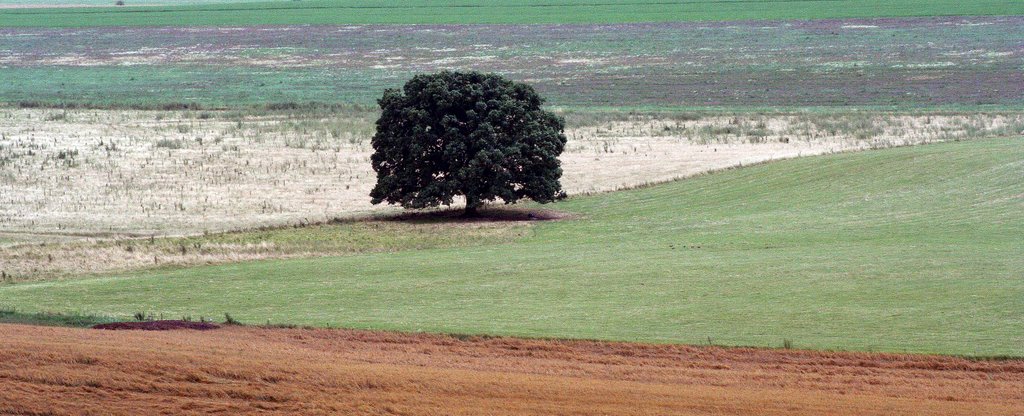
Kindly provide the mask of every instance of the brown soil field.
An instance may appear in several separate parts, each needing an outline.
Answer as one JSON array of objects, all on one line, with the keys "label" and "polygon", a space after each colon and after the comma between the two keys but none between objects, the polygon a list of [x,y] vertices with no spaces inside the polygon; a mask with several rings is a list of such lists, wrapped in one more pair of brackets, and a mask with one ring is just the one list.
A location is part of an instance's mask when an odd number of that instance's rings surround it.
[{"label": "brown soil field", "polygon": [[1024,360],[981,361],[937,356],[826,352],[501,338],[465,338],[437,335],[321,329],[270,329],[228,326],[209,331],[119,331],[0,325],[0,414],[183,414],[212,413],[416,415],[450,414],[705,415],[762,414],[796,415],[953,414],[1024,415]]}]

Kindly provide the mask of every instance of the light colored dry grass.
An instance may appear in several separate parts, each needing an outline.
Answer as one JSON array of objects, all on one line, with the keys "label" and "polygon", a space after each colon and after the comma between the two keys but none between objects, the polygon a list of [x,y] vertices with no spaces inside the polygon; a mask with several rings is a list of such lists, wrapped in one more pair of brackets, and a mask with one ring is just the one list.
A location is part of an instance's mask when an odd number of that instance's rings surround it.
[{"label": "light colored dry grass", "polygon": [[[429,216],[421,220],[398,221],[393,218],[367,218],[291,227],[280,227],[184,237],[138,238],[86,238],[75,240],[34,242],[0,246],[0,283],[106,274],[135,270],[217,264],[266,259],[302,258],[434,248],[459,247],[481,244],[493,244],[513,241],[529,232],[530,221],[494,221],[489,218],[469,219]],[[526,217],[527,211],[504,210],[500,212]]]},{"label": "light colored dry grass", "polygon": [[119,414],[244,413],[295,414],[459,414],[544,415],[641,414],[714,415],[758,414],[771,415],[877,415],[900,414],[943,415],[1012,415],[1024,412],[1024,368],[1021,361],[976,362],[953,357],[744,349],[572,341],[539,341],[504,338],[487,339],[356,331],[228,327],[212,331],[120,332],[0,324],[5,346],[0,352],[0,414]]},{"label": "light colored dry grass", "polygon": [[[358,213],[388,209],[371,205],[367,196],[375,178],[368,161],[375,113],[367,111],[346,111],[334,114],[114,111],[90,110],[0,109],[0,230],[6,241],[35,241],[50,236],[179,235],[326,220]],[[676,178],[720,168],[775,159],[857,149],[1020,133],[1024,128],[1024,114],[907,115],[856,113],[852,114],[739,115],[692,117],[668,114],[571,117],[570,140],[564,155],[564,186],[570,194],[605,191]]]}]

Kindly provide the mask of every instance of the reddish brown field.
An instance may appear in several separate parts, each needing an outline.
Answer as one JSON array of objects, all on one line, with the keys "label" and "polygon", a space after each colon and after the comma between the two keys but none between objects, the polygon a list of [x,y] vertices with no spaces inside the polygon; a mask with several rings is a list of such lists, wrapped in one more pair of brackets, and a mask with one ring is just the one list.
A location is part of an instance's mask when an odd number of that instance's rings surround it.
[{"label": "reddish brown field", "polygon": [[626,414],[664,415],[786,414],[791,415],[953,414],[1024,415],[1024,361],[974,361],[958,358],[910,355],[821,352],[491,338],[460,339],[444,336],[334,330],[269,329],[229,327],[208,331],[116,331],[0,325],[0,414],[98,414],[267,413],[403,415],[460,414]]}]

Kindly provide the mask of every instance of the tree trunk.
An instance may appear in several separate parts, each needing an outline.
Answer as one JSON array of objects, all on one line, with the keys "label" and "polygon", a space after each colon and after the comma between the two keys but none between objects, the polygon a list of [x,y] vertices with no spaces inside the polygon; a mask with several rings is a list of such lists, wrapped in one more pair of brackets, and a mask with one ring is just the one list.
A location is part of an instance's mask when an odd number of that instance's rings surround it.
[{"label": "tree trunk", "polygon": [[482,204],[477,197],[466,195],[466,207],[463,216],[466,217],[479,217],[478,207]]}]

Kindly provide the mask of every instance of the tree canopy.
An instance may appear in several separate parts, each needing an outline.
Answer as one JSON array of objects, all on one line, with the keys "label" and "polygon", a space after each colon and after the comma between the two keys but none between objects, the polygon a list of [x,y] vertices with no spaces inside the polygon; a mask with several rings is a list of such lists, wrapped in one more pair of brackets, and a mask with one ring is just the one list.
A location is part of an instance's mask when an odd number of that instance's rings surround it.
[{"label": "tree canopy", "polygon": [[475,214],[481,204],[499,199],[510,204],[526,198],[545,203],[564,197],[559,180],[562,172],[558,158],[565,146],[564,121],[556,115],[541,108],[544,101],[530,85],[513,82],[495,74],[444,71],[439,73],[415,76],[400,89],[387,89],[379,101],[382,111],[372,143],[374,150],[371,161],[377,176],[377,182],[370,195],[374,204],[385,202],[409,208],[425,208],[452,204],[459,195],[465,198],[467,215]]}]

